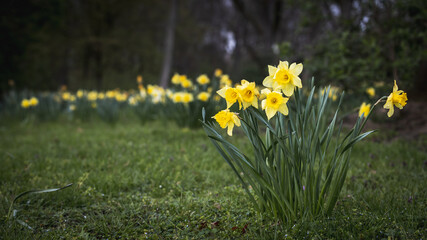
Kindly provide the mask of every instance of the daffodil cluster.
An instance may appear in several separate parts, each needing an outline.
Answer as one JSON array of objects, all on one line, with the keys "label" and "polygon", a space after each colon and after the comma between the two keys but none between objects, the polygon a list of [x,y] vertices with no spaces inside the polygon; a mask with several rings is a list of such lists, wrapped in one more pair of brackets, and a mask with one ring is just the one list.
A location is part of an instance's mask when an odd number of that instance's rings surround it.
[{"label": "daffodil cluster", "polygon": [[[263,84],[265,88],[260,93],[254,82],[249,82],[244,79],[234,87],[230,87],[231,84],[227,75],[222,75],[220,80],[223,87],[216,92],[225,99],[227,106],[226,110],[231,114],[228,110],[237,102],[239,110],[245,110],[250,107],[258,108],[258,102],[262,99],[261,104],[262,110],[264,110],[268,119],[269,120],[275,116],[277,112],[279,112],[284,115],[288,115],[288,109],[287,104],[289,97],[293,95],[295,88],[302,88],[302,84],[299,76],[303,68],[302,64],[291,63],[290,67],[288,61],[280,61],[278,67],[268,66],[269,75],[264,79]],[[228,124],[228,125],[218,122],[219,117],[214,117],[222,128],[228,127],[227,133],[231,136],[234,125],[240,126],[236,124],[237,113],[233,113],[233,118],[229,117],[229,122],[235,124]]]}]

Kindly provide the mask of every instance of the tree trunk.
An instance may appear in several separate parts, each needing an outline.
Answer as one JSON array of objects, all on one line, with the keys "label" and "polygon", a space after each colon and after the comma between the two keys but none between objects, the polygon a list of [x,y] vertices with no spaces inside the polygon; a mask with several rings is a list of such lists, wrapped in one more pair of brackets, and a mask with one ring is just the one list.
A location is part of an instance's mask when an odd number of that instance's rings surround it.
[{"label": "tree trunk", "polygon": [[173,57],[174,42],[176,15],[177,8],[177,4],[176,0],[171,0],[170,10],[168,22],[166,26],[165,44],[164,51],[164,55],[162,71],[160,81],[160,86],[164,87],[165,88],[168,86]]}]

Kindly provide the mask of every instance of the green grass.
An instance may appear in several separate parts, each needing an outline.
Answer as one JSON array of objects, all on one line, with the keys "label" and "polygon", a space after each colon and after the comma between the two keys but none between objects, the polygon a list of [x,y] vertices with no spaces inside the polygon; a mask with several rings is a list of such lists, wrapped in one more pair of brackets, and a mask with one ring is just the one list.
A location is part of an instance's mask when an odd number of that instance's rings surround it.
[{"label": "green grass", "polygon": [[[131,121],[114,127],[99,122],[79,123],[3,124],[0,128],[0,239],[56,239],[60,238],[71,239],[218,239],[267,239],[271,238],[308,239],[332,238],[337,239],[418,239],[427,237],[427,197],[426,152],[427,138],[410,141],[385,142],[382,133],[378,133],[354,148],[348,178],[338,203],[331,216],[318,218],[312,221],[280,224],[255,212],[233,172],[212,146],[203,131],[179,129],[173,124],[150,123],[144,126]],[[74,182],[72,187],[56,192],[25,196],[18,200],[12,208],[18,210],[16,217],[6,222],[6,217],[11,202],[16,195],[27,190],[59,187]],[[247,146],[242,136],[237,134],[233,138],[243,147]],[[34,229],[23,226],[15,219],[22,220]]]}]

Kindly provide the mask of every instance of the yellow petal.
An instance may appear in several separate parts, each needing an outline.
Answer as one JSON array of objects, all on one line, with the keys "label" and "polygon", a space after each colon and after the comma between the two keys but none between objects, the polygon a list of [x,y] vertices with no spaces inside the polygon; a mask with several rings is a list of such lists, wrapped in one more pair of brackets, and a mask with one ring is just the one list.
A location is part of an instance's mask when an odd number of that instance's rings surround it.
[{"label": "yellow petal", "polygon": [[249,107],[250,105],[251,107],[251,103],[247,102],[242,101],[244,102],[242,102],[243,106],[243,109],[245,109]]},{"label": "yellow petal", "polygon": [[389,118],[390,117],[393,115],[394,111],[394,109],[392,105],[391,107],[388,112],[387,114]]},{"label": "yellow petal", "polygon": [[302,87],[301,79],[297,76],[294,76],[293,79],[293,84],[299,88],[303,88]]},{"label": "yellow petal", "polygon": [[392,94],[390,94],[389,97],[388,97],[386,102],[384,106],[383,107],[383,108],[388,109],[392,108],[393,107],[392,98]]},{"label": "yellow petal", "polygon": [[281,85],[279,85],[277,81],[274,81],[273,84],[272,89],[273,87],[273,91],[280,91],[281,87]]},{"label": "yellow petal", "polygon": [[222,97],[225,98],[225,94],[226,90],[230,87],[225,86],[227,87],[224,87],[221,89],[216,92]]},{"label": "yellow petal", "polygon": [[272,92],[271,91],[271,90],[267,88],[261,90],[261,94],[266,95],[267,95]]},{"label": "yellow petal", "polygon": [[227,135],[228,134],[230,136],[232,136],[232,131],[234,127],[234,123],[228,123]]},{"label": "yellow petal", "polygon": [[288,116],[288,109],[286,103],[284,103],[280,105],[278,111],[282,113],[282,114],[286,116],[287,114]]},{"label": "yellow petal", "polygon": [[273,78],[270,76],[266,77],[263,81],[263,85],[266,87],[272,87],[273,82]]},{"label": "yellow petal", "polygon": [[292,84],[288,84],[284,86],[283,91],[285,95],[289,97],[293,95],[294,89],[294,85]]},{"label": "yellow petal", "polygon": [[284,69],[288,70],[289,63],[286,61],[279,61],[278,69],[279,68],[280,69]]},{"label": "yellow petal", "polygon": [[255,96],[251,104],[253,107],[258,108],[258,100]]},{"label": "yellow petal", "polygon": [[301,73],[303,69],[303,65],[301,63],[294,65],[293,69],[291,64],[290,71],[296,76],[297,76]]},{"label": "yellow petal", "polygon": [[250,83],[246,80],[244,79],[243,79],[241,81],[241,85],[245,85]]},{"label": "yellow petal", "polygon": [[227,100],[226,104],[227,102],[227,109],[228,109],[235,103],[228,102]]},{"label": "yellow petal", "polygon": [[268,71],[270,76],[274,75],[276,73],[277,69],[276,67],[269,65],[268,66]]},{"label": "yellow petal", "polygon": [[263,110],[264,110],[266,106],[266,99],[264,99],[263,101],[262,99],[261,106]]},{"label": "yellow petal", "polygon": [[398,91],[398,87],[395,79],[394,81],[393,92],[394,92]]},{"label": "yellow petal", "polygon": [[266,109],[266,114],[269,121],[275,114],[276,114],[277,110],[273,108],[269,107],[267,108]]},{"label": "yellow petal", "polygon": [[239,127],[241,126],[241,123],[239,117],[237,115],[233,115],[232,119],[235,125]]}]

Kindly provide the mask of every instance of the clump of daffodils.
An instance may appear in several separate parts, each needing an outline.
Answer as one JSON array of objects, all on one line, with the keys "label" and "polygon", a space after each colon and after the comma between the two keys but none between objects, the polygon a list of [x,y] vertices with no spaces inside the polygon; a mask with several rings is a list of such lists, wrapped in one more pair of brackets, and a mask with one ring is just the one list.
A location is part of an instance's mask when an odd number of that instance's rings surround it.
[{"label": "clump of daffodils", "polygon": [[[407,101],[406,93],[398,89],[396,81],[392,93],[379,99],[374,105],[363,102],[359,109],[359,117],[351,130],[343,138],[341,134],[342,119],[338,118],[343,95],[337,105],[328,104],[338,99],[339,89],[334,87],[320,89],[317,94],[312,82],[310,90],[302,89],[302,82],[299,76],[303,68],[302,64],[280,61],[278,66],[268,66],[268,75],[263,82],[263,89],[258,88],[255,83],[243,80],[237,85],[225,84],[216,93],[226,101],[226,108],[213,116],[221,128],[227,129],[227,135],[232,136],[234,126],[241,126],[254,152],[245,152],[223,137],[211,123],[203,121],[204,129],[221,155],[231,167],[240,180],[254,206],[261,212],[267,212],[284,223],[291,223],[298,219],[311,219],[322,214],[330,215],[335,207],[346,178],[352,149],[355,144],[375,131],[362,132],[365,125],[376,105],[386,99],[384,107],[389,110],[388,116],[393,115],[394,107],[403,108]],[[367,93],[372,97],[376,94],[370,89]]]},{"label": "clump of daffodils", "polygon": [[[231,82],[227,75],[222,75],[220,82],[223,87],[217,91],[218,95],[225,99],[227,106],[226,110],[228,110],[236,103],[239,105],[238,110],[242,109],[245,110],[250,107],[258,108],[258,102],[262,100],[261,105],[267,116],[268,120],[272,118],[279,112],[284,115],[288,114],[287,102],[289,98],[284,96],[285,95],[291,97],[295,88],[302,88],[302,84],[299,75],[303,68],[302,64],[291,63],[290,67],[288,61],[280,61],[278,67],[269,66],[269,75],[264,79],[263,84],[265,88],[260,92],[254,82],[250,82],[244,79],[234,87],[231,87]],[[231,137],[230,127],[227,132]],[[220,124],[223,129],[226,125]]]},{"label": "clump of daffodils", "polygon": [[[286,61],[279,61],[278,67],[268,65],[268,71],[269,75],[264,79],[263,84],[265,88],[261,90],[261,94],[254,82],[249,82],[243,79],[240,84],[236,84],[236,87],[231,87],[231,81],[227,75],[222,75],[220,81],[222,88],[217,91],[218,95],[226,100],[226,110],[228,110],[237,103],[239,110],[245,110],[250,107],[258,108],[258,102],[261,101],[261,107],[265,112],[268,120],[272,119],[278,112],[285,116],[288,115],[288,111],[287,103],[289,99],[294,93],[295,89],[302,88],[302,83],[299,76],[303,69],[303,64],[299,63],[294,63],[290,64]],[[401,109],[406,105],[407,98],[407,94],[401,90],[398,90],[396,80],[392,92],[387,98],[384,108],[389,109],[387,116],[391,117],[394,112],[394,106]],[[322,95],[328,91],[328,98],[336,101],[338,97],[339,88],[331,86],[329,90],[325,89],[320,90]],[[364,116],[366,119],[371,110],[371,104],[363,103],[359,109],[359,116]],[[375,96],[375,88],[367,88],[366,93],[371,97]],[[224,123],[219,125],[224,128]],[[229,129],[227,133],[231,136]]]}]

